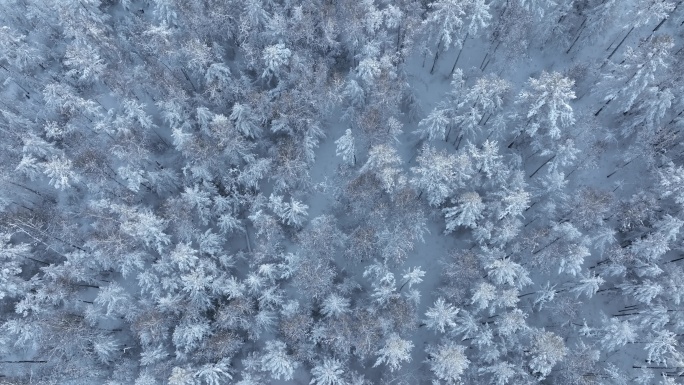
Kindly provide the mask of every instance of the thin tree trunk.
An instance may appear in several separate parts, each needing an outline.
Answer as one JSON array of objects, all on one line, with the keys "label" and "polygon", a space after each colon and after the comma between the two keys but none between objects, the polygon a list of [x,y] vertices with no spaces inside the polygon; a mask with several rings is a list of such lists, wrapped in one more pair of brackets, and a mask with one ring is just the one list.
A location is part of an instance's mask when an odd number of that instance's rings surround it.
[{"label": "thin tree trunk", "polygon": [[607,46],[606,51],[610,51],[610,50],[618,39],[619,39],[619,34],[618,34],[608,47]]},{"label": "thin tree trunk", "polygon": [[440,39],[438,43],[433,61],[432,67],[431,68],[430,73],[431,75],[434,71],[436,63],[439,57],[439,54],[442,43],[442,39],[440,36]]},{"label": "thin tree trunk", "polygon": [[623,309],[618,311],[619,312],[631,311],[635,311],[638,306],[639,305],[630,305],[628,306],[624,306]]},{"label": "thin tree trunk", "polygon": [[487,52],[484,57],[479,67],[481,69],[489,55],[489,52]]},{"label": "thin tree trunk", "polygon": [[667,264],[672,263],[682,260],[684,260],[684,257],[679,257],[681,258],[677,258],[673,260],[666,262],[664,263]]},{"label": "thin tree trunk", "polygon": [[0,361],[0,363],[7,364],[15,364],[34,363],[46,363],[49,361],[43,360],[17,360],[15,361],[7,360],[5,361]]},{"label": "thin tree trunk", "polygon": [[540,149],[538,150],[537,150],[525,158],[524,159],[525,162],[543,150]]},{"label": "thin tree trunk", "polygon": [[520,136],[521,132],[519,132],[512,141],[512,142],[506,147],[510,149],[515,143],[519,136]]},{"label": "thin tree trunk", "polygon": [[439,57],[439,51],[438,49],[435,53],[432,66],[430,72],[430,74],[433,74],[436,64],[437,61]]},{"label": "thin tree trunk", "polygon": [[197,90],[194,84],[189,77],[184,68],[181,67],[180,69],[186,79],[191,85],[193,89],[194,92],[197,92]]},{"label": "thin tree trunk", "polygon": [[667,125],[669,125],[673,123],[676,119],[684,113],[684,110],[680,111]]},{"label": "thin tree trunk", "polygon": [[609,105],[613,99],[609,99],[599,110],[594,113],[594,116],[598,116],[602,111],[605,107]]},{"label": "thin tree trunk", "polygon": [[490,59],[488,59],[486,64],[485,65],[482,69],[482,71],[485,71],[491,61],[491,57]]},{"label": "thin tree trunk", "polygon": [[30,92],[16,81],[13,77],[12,79],[12,82],[15,84],[25,92],[26,94],[27,99],[30,99]]},{"label": "thin tree trunk", "polygon": [[467,40],[469,36],[469,32],[468,32],[462,42],[461,45],[459,52],[450,72],[450,75],[453,75],[453,71],[454,72],[460,57],[464,47],[465,43]]},{"label": "thin tree trunk", "polygon": [[[484,59],[480,66],[482,71],[484,71],[488,65],[491,60],[491,59],[498,49],[502,42],[498,40],[498,42],[494,49],[486,54]],[[485,60],[487,60],[486,62],[485,64]]]},{"label": "thin tree trunk", "polygon": [[540,249],[533,252],[532,254],[535,255],[542,251],[551,246],[561,239],[562,238],[558,237],[556,239],[551,242]]},{"label": "thin tree trunk", "polygon": [[[654,28],[649,36],[649,38],[656,32],[660,29],[663,24],[668,20],[668,17],[666,17],[662,19],[658,25]],[[675,6],[671,14],[675,14],[673,13],[676,12],[677,7],[683,2],[681,1],[679,1]]]},{"label": "thin tree trunk", "polygon": [[596,293],[604,292],[606,291],[617,290],[620,288],[613,287],[611,288],[606,288],[598,290]]},{"label": "thin tree trunk", "polygon": [[49,200],[50,202],[55,203],[57,202],[55,200],[51,198],[47,198],[42,194],[35,190],[23,185],[10,181],[5,181],[8,183],[15,186],[20,187],[37,195],[43,199]]},{"label": "thin tree trunk", "polygon": [[569,178],[574,172],[578,170],[580,166],[578,166],[574,168],[571,172],[566,175],[566,179],[570,179]]},{"label": "thin tree trunk", "polygon": [[530,178],[531,178],[539,171],[548,163],[553,160],[556,156],[557,155],[553,155],[552,157],[547,160],[534,171],[529,177]]},{"label": "thin tree trunk", "polygon": [[639,366],[633,365],[633,368],[638,369],[646,368],[649,369],[680,369],[684,368],[684,367],[680,366]]},{"label": "thin tree trunk", "polygon": [[35,262],[46,266],[50,265],[49,263],[36,259],[35,259],[31,257],[26,257],[26,258]]},{"label": "thin tree trunk", "polygon": [[252,252],[251,244],[247,228],[245,228],[245,235],[248,252]]},{"label": "thin tree trunk", "polygon": [[464,135],[460,134],[462,135],[459,135],[458,140],[458,142],[456,146],[456,150],[458,150],[460,146],[461,141]]},{"label": "thin tree trunk", "polygon": [[628,165],[637,158],[635,157],[624,164],[618,168],[608,175],[607,176],[606,178],[609,178],[617,172],[622,169]]},{"label": "thin tree trunk", "polygon": [[572,49],[579,39],[584,29],[584,26],[588,18],[589,17],[585,17],[580,27],[577,35],[570,47],[566,50],[566,54],[568,54]]},{"label": "thin tree trunk", "polygon": [[610,60],[612,57],[617,51],[629,36],[634,29],[636,27],[632,27],[625,36],[615,48],[607,58],[607,60]]},{"label": "thin tree trunk", "polygon": [[479,119],[478,125],[483,125],[482,123],[485,118],[486,115],[487,119],[485,122],[485,125],[487,120],[488,122],[488,120],[491,115],[492,114],[484,115],[483,113],[483,115],[480,120]]},{"label": "thin tree trunk", "polygon": [[659,24],[655,27],[649,36],[649,38],[663,25],[668,18],[666,17],[667,18],[663,18]]},{"label": "thin tree trunk", "polygon": [[105,162],[105,164],[113,174],[115,176],[112,176],[105,172],[104,174],[108,176],[111,180],[120,185],[120,186],[126,190],[128,190],[128,187],[116,179],[115,174],[116,176],[116,171],[113,170],[109,164]]}]

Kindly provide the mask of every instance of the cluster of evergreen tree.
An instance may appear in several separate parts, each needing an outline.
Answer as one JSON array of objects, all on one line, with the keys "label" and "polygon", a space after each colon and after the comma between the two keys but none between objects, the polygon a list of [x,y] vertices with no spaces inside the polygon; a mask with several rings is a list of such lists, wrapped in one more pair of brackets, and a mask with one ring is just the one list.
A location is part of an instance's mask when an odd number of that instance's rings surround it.
[{"label": "cluster of evergreen tree", "polygon": [[676,384],[684,374],[684,262],[681,231],[684,220],[684,89],[683,14],[680,0],[133,0],[3,0],[0,9],[0,384],[196,385],[298,383],[317,385],[411,384],[567,384],[571,385]]}]

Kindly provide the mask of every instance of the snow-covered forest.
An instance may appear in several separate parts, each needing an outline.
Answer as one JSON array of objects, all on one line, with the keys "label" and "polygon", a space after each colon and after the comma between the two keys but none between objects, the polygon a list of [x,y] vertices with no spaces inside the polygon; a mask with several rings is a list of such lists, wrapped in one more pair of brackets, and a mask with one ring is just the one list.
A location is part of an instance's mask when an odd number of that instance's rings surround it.
[{"label": "snow-covered forest", "polygon": [[0,0],[0,384],[111,385],[244,385],[271,384],[354,385],[559,384],[563,385],[682,384],[684,375],[684,0]]}]

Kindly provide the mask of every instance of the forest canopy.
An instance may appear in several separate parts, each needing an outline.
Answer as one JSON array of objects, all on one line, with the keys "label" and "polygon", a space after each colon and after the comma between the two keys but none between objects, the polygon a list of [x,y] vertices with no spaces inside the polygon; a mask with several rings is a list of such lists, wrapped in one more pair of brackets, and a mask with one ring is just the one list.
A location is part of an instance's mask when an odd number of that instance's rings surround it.
[{"label": "forest canopy", "polygon": [[679,0],[0,0],[0,384],[73,385],[238,385],[283,384],[338,385],[490,384],[639,385],[684,383],[684,247],[680,233],[684,222],[684,8]]}]

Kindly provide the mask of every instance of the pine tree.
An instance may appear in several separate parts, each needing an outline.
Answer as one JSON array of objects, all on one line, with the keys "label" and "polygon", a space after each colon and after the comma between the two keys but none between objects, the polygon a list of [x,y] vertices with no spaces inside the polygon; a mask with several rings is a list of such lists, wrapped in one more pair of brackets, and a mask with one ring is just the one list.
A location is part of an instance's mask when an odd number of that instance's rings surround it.
[{"label": "pine tree", "polygon": [[600,286],[605,282],[603,278],[594,274],[582,276],[578,285],[572,288],[570,291],[576,293],[577,297],[585,294],[589,299],[597,292]]},{"label": "pine tree", "polygon": [[198,319],[196,320],[185,320],[175,327],[172,337],[172,341],[177,350],[176,349],[176,354],[182,357],[196,350],[201,344],[204,339],[212,332],[209,324],[206,320]]},{"label": "pine tree", "polygon": [[438,58],[439,52],[443,50],[445,51],[454,46],[459,46],[462,42],[461,36],[463,32],[464,18],[466,14],[465,10],[467,1],[463,0],[439,0],[429,4],[430,11],[426,19],[423,24],[426,29],[430,40],[437,43],[435,55],[430,73],[434,71],[435,64]]},{"label": "pine tree", "polygon": [[472,293],[471,304],[477,304],[477,311],[481,311],[485,309],[489,308],[490,304],[495,300],[497,296],[496,291],[496,287],[486,282],[480,282],[480,284],[476,287],[472,289]]},{"label": "pine tree", "polygon": [[535,13],[538,19],[541,19],[544,15],[546,13],[558,4],[553,0],[518,0],[523,7],[530,12]]},{"label": "pine tree", "polygon": [[154,0],[154,4],[155,6],[154,11],[155,15],[164,25],[173,26],[176,22],[177,18],[177,14],[170,0]]},{"label": "pine tree", "polygon": [[428,362],[432,371],[437,379],[445,381],[449,384],[456,384],[461,383],[461,377],[469,366],[470,362],[465,353],[465,347],[458,345],[451,341],[447,341],[437,346],[430,346],[425,350],[428,354]]},{"label": "pine tree", "polygon": [[265,68],[261,76],[263,78],[270,79],[274,77],[279,78],[281,73],[286,65],[288,64],[293,52],[282,43],[279,43],[274,45],[269,46],[264,49],[262,58],[265,64]]},{"label": "pine tree", "polygon": [[569,102],[576,98],[573,88],[574,81],[557,72],[549,73],[544,70],[538,78],[530,78],[524,90],[519,94],[517,102],[523,106],[523,112],[527,121],[522,130],[532,137],[536,135],[547,136],[552,139],[560,138],[562,129],[573,125],[575,121],[573,110]]},{"label": "pine tree", "polygon": [[502,204],[498,214],[498,219],[502,219],[506,217],[514,217],[520,215],[529,207],[530,193],[518,187],[516,190],[505,190],[500,194],[502,197],[501,202]]},{"label": "pine tree", "polygon": [[7,297],[11,298],[20,295],[24,289],[28,288],[27,283],[20,276],[24,258],[30,258],[31,247],[27,244],[21,243],[15,244],[11,242],[11,234],[2,232],[0,235],[0,260],[3,266],[0,272],[0,300]]},{"label": "pine tree", "polygon": [[522,289],[522,287],[532,284],[532,280],[529,278],[529,274],[523,266],[513,261],[509,258],[505,258],[499,259],[495,259],[485,266],[488,272],[488,277],[491,277],[495,283],[499,285],[504,284],[517,287],[518,289]]},{"label": "pine tree", "polygon": [[315,366],[311,369],[312,379],[309,385],[346,385],[347,383],[344,378],[344,368],[339,360],[332,358],[325,358],[322,362]]},{"label": "pine tree", "polygon": [[445,140],[448,126],[450,123],[448,116],[449,111],[445,109],[434,108],[427,117],[420,121],[418,125],[419,128],[414,132],[420,135],[421,139],[427,138],[429,140]]},{"label": "pine tree", "polygon": [[337,317],[347,313],[350,311],[350,300],[346,298],[340,296],[334,293],[330,293],[322,302],[321,307],[321,312],[324,316],[329,317]]},{"label": "pine tree", "polygon": [[205,364],[195,371],[195,376],[199,378],[208,385],[221,385],[225,379],[230,380],[232,379],[232,375],[230,374],[229,367],[227,360],[223,359],[216,363]]},{"label": "pine tree", "polygon": [[668,18],[669,14],[674,10],[676,6],[673,2],[665,0],[647,0],[642,2],[638,2],[635,9],[630,12],[630,16],[634,21],[634,27],[639,27],[647,24],[652,21],[664,19]]},{"label": "pine tree", "polygon": [[473,86],[468,91],[465,98],[460,104],[463,105],[471,105],[481,110],[484,115],[494,113],[500,111],[503,107],[505,99],[509,92],[512,86],[510,82],[493,74],[488,75],[478,78]]},{"label": "pine tree", "polygon": [[100,80],[100,77],[106,72],[107,68],[106,62],[101,57],[97,49],[87,44],[70,44],[67,48],[65,55],[64,64],[72,69],[66,72],[67,76],[75,78],[80,82],[87,83]]},{"label": "pine tree", "polygon": [[64,190],[72,186],[72,184],[80,180],[80,176],[74,171],[72,161],[64,157],[54,157],[44,164],[44,174],[50,178],[50,183],[55,189]]},{"label": "pine tree", "polygon": [[286,344],[280,341],[274,340],[267,341],[264,349],[265,351],[260,361],[262,370],[270,372],[272,378],[276,380],[283,380],[288,381],[292,379],[294,375],[294,371],[300,366],[299,362],[295,361],[286,351]]},{"label": "pine tree", "polygon": [[250,107],[236,102],[233,106],[232,111],[229,117],[231,121],[242,135],[248,138],[255,138],[260,136],[261,132],[261,127],[259,127],[258,120]]},{"label": "pine tree", "polygon": [[404,279],[404,282],[400,288],[400,291],[407,284],[409,289],[414,285],[418,284],[422,282],[426,272],[421,270],[420,266],[415,266],[417,267],[407,268],[402,278]]},{"label": "pine tree", "polygon": [[141,209],[141,210],[115,206],[114,205],[113,209],[121,212],[122,217],[121,230],[135,239],[139,239],[145,246],[154,248],[161,253],[164,247],[170,243],[170,237],[164,233],[168,223],[163,219],[158,217],[148,209]]},{"label": "pine tree", "polygon": [[551,372],[552,368],[567,355],[568,351],[562,338],[551,332],[540,330],[534,334],[532,348],[530,353],[531,357],[529,365],[533,372],[537,373],[543,378],[547,377]]},{"label": "pine tree", "polygon": [[458,313],[459,309],[454,307],[446,302],[443,298],[440,297],[435,301],[434,306],[429,309],[425,314],[427,318],[424,322],[429,329],[433,329],[442,333],[446,333],[446,327],[455,327],[455,318]]},{"label": "pine tree", "polygon": [[621,136],[628,137],[636,133],[639,142],[646,143],[652,142],[657,140],[656,136],[660,128],[661,122],[672,106],[675,96],[671,89],[660,86],[650,86],[644,90],[644,97],[636,102],[632,110],[632,115],[620,130]]},{"label": "pine tree", "polygon": [[271,195],[269,199],[269,206],[274,213],[280,218],[281,222],[287,225],[298,227],[302,226],[308,214],[308,206],[296,200],[292,199],[288,202],[283,202],[281,196],[275,195]]},{"label": "pine tree", "polygon": [[504,157],[499,154],[499,147],[496,141],[485,140],[480,149],[470,143],[468,143],[467,149],[471,157],[475,162],[475,166],[478,170],[478,172],[484,172],[487,178],[492,179],[496,174],[500,174],[505,168],[500,160]]},{"label": "pine tree", "polygon": [[94,301],[95,304],[105,308],[105,316],[109,317],[114,316],[121,316],[127,314],[132,306],[132,298],[126,293],[125,289],[118,284],[113,282],[105,287],[101,287]]},{"label": "pine tree", "polygon": [[624,283],[619,285],[620,289],[627,295],[631,296],[636,301],[647,305],[651,303],[654,299],[663,293],[664,288],[660,283],[647,279],[646,279],[641,282],[632,282]]},{"label": "pine tree", "polygon": [[395,333],[391,333],[387,338],[383,347],[376,352],[378,358],[373,366],[374,368],[382,364],[388,365],[390,372],[393,372],[401,367],[403,361],[410,361],[411,359],[410,351],[414,346],[411,341],[401,339],[399,335]]},{"label": "pine tree", "polygon": [[368,159],[364,165],[359,171],[361,173],[373,173],[380,181],[385,191],[390,194],[405,183],[404,179],[399,168],[402,162],[395,148],[386,144],[382,144],[371,147],[369,154]]},{"label": "pine tree", "polygon": [[676,334],[668,330],[659,330],[649,337],[650,342],[645,345],[645,349],[648,353],[647,362],[652,362],[661,364],[665,364],[669,359],[680,360],[682,359],[682,354],[676,349],[679,345]]},{"label": "pine tree", "polygon": [[561,258],[559,266],[559,274],[564,272],[570,274],[574,276],[580,273],[582,264],[583,264],[585,258],[591,255],[590,251],[588,249],[585,245],[581,244],[574,244],[568,246],[565,250],[566,254]]},{"label": "pine tree", "polygon": [[579,31],[573,43],[566,52],[570,51],[578,41],[587,42],[593,42],[612,26],[620,24],[626,15],[622,13],[623,9],[621,7],[622,3],[617,0],[608,0],[598,3],[587,10],[586,28]]},{"label": "pine tree", "polygon": [[181,54],[187,67],[190,69],[191,73],[199,76],[204,75],[209,66],[214,59],[210,47],[204,42],[195,38],[186,40],[179,51]]},{"label": "pine tree", "polygon": [[370,86],[374,84],[376,78],[377,78],[382,74],[381,64],[376,58],[372,57],[366,57],[360,61],[356,68],[356,72],[360,80],[362,80],[365,85]]},{"label": "pine tree", "polygon": [[469,5],[467,13],[469,20],[467,28],[468,35],[476,36],[479,31],[488,27],[491,20],[492,16],[489,9],[490,5],[485,2],[485,0],[472,0]]},{"label": "pine tree", "polygon": [[464,137],[472,138],[477,136],[481,129],[480,123],[481,123],[484,117],[480,109],[473,107],[459,109],[454,115],[452,112],[452,124],[459,128],[459,133],[458,138],[455,144],[459,146],[462,139]]},{"label": "pine tree", "polygon": [[474,229],[478,227],[478,221],[484,217],[483,213],[485,206],[479,194],[475,192],[466,192],[453,202],[456,206],[448,208],[442,210],[445,216],[446,224],[445,234],[448,234],[456,230],[457,226],[464,226]]},{"label": "pine tree", "polygon": [[27,36],[13,31],[11,27],[5,26],[0,27],[0,57],[0,61],[7,62],[16,67],[21,71],[29,69],[39,63],[44,59],[39,50],[27,43]]},{"label": "pine tree", "polygon": [[366,103],[366,93],[362,86],[354,79],[348,79],[346,82],[341,95],[345,103],[346,109],[343,116],[346,120],[354,121]]},{"label": "pine tree", "polygon": [[605,101],[614,105],[620,112],[629,112],[635,104],[641,100],[649,86],[654,86],[663,70],[669,68],[670,56],[670,51],[674,45],[672,38],[667,35],[659,35],[651,38],[635,48],[631,47],[627,48],[620,63],[616,64],[611,64],[609,72],[604,74],[601,87],[607,90]]},{"label": "pine tree", "polygon": [[352,165],[356,165],[355,145],[354,140],[351,129],[347,129],[344,135],[334,142],[337,146],[336,151],[336,156],[341,156],[344,162]]},{"label": "pine tree", "polygon": [[202,189],[197,184],[192,187],[186,187],[181,196],[181,197],[189,207],[196,209],[201,222],[206,225],[208,223],[211,216],[211,193]]},{"label": "pine tree", "polygon": [[663,197],[667,197],[672,196],[676,203],[684,206],[684,167],[675,165],[674,163],[670,161],[658,170],[659,182],[660,187],[663,189],[662,194]]},{"label": "pine tree", "polygon": [[502,361],[489,366],[478,369],[478,372],[491,375],[492,380],[495,385],[505,385],[509,383],[511,379],[515,377],[518,373],[519,369],[514,365],[508,362]]},{"label": "pine tree", "polygon": [[419,156],[416,160],[419,166],[410,168],[414,175],[410,182],[418,190],[425,193],[428,201],[431,206],[439,206],[450,196],[453,189],[452,182],[453,175],[456,173],[457,159],[454,155],[449,155],[443,150],[438,152],[436,149],[428,145],[424,145]]},{"label": "pine tree", "polygon": [[635,342],[637,337],[638,328],[629,321],[622,321],[614,317],[604,319],[604,325],[602,329],[605,333],[601,340],[601,344],[611,351],[621,347],[629,343]]},{"label": "pine tree", "polygon": [[121,178],[127,182],[127,186],[131,191],[138,192],[141,185],[147,181],[143,175],[144,170],[134,170],[130,165],[125,167],[120,167],[117,172]]},{"label": "pine tree", "polygon": [[207,69],[204,75],[205,82],[211,91],[212,95],[217,96],[217,94],[229,91],[230,87],[233,83],[232,75],[229,67],[224,63],[212,63]]}]

